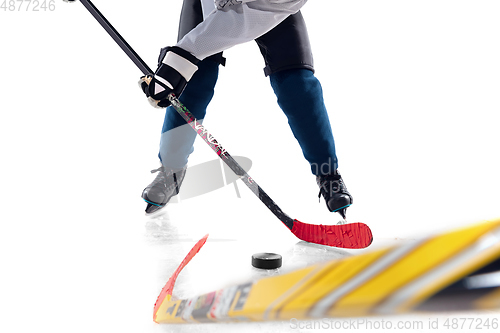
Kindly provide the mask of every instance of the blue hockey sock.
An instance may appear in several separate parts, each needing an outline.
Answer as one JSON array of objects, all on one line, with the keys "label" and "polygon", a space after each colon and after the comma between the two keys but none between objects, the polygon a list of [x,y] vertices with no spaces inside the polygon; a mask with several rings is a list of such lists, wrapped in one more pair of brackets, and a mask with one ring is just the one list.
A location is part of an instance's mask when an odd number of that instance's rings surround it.
[{"label": "blue hockey sock", "polygon": [[327,111],[324,103],[322,87],[320,83],[312,71],[305,69],[291,69],[278,72],[270,75],[271,84],[278,99],[278,103],[281,108],[287,117],[289,125],[302,150],[304,156],[311,166],[311,170],[314,175],[328,174],[336,170],[338,166],[333,135]]}]

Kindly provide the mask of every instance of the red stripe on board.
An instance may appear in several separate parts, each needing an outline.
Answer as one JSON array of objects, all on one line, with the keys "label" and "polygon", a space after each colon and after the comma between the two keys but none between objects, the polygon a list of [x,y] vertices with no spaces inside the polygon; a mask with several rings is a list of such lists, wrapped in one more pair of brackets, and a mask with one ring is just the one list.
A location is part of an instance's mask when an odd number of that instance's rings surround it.
[{"label": "red stripe on board", "polygon": [[156,323],[156,315],[160,307],[164,300],[167,295],[172,295],[173,288],[175,284],[177,277],[181,271],[198,252],[205,243],[209,235],[207,234],[195,244],[193,248],[192,248],[163,288],[159,296],[158,297],[154,307],[154,314],[153,318]]}]

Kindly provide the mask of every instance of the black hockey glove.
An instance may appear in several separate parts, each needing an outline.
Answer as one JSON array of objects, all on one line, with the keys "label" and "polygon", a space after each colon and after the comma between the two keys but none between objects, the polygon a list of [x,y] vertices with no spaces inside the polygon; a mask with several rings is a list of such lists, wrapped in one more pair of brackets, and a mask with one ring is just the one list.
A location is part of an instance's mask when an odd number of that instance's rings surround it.
[{"label": "black hockey glove", "polygon": [[168,99],[168,95],[172,93],[179,97],[185,88],[187,83],[198,69],[197,64],[199,60],[188,52],[178,47],[167,47],[162,49],[158,60],[159,64],[157,69],[154,75],[143,76],[139,82],[142,89],[148,98],[149,102],[155,107],[160,108],[168,107],[171,103]]}]

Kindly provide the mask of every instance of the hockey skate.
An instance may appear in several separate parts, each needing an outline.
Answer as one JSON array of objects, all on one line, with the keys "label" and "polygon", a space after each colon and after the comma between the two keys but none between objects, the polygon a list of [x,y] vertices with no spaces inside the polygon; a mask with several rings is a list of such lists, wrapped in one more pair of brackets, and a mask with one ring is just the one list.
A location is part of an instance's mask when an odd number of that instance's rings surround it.
[{"label": "hockey skate", "polygon": [[325,200],[327,207],[330,212],[337,212],[341,215],[344,220],[346,219],[346,211],[349,206],[353,203],[353,199],[346,187],[344,183],[340,174],[336,171],[328,175],[322,175],[316,176],[316,182],[320,188],[320,192],[318,195],[319,199],[322,195]]},{"label": "hockey skate", "polygon": [[158,173],[154,181],[143,190],[142,197],[147,203],[146,211],[146,215],[150,215],[157,212],[167,204],[173,196],[177,195],[178,193],[186,172],[186,167],[177,171],[160,166],[162,167],[151,171],[151,173]]}]

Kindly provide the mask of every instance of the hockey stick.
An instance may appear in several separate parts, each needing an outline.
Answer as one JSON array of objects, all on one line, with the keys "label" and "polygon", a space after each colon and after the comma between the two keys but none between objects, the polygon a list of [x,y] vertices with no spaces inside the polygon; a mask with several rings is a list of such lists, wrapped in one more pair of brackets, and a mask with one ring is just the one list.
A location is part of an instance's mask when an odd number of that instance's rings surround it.
[{"label": "hockey stick", "polygon": [[[370,245],[373,238],[370,228],[365,223],[353,223],[338,225],[317,225],[304,223],[290,217],[282,211],[279,207],[248,174],[218,142],[177,98],[172,94],[168,96],[173,107],[226,164],[251,190],[292,233],[300,239],[308,242],[337,247],[346,248],[364,248]],[[151,75],[154,73],[92,3],[90,0],[80,0],[80,1],[129,57],[146,76]],[[73,2],[76,0],[64,0],[67,2]]]},{"label": "hockey stick", "polygon": [[156,315],[161,305],[165,300],[170,302],[172,295],[173,289],[178,276],[182,270],[200,250],[207,240],[209,234],[207,234],[195,244],[193,248],[189,252],[178,267],[174,273],[170,278],[162,289],[161,293],[158,297],[154,307],[154,321],[156,321]]}]

